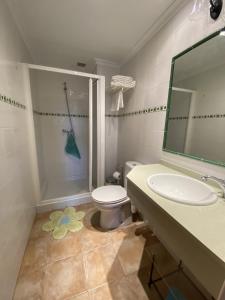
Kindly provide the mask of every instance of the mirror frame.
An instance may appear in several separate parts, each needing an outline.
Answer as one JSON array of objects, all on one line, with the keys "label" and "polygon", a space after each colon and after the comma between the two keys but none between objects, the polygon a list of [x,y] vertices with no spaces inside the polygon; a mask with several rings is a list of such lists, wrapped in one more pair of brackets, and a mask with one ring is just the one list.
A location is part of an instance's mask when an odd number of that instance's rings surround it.
[{"label": "mirror frame", "polygon": [[168,131],[169,115],[171,105],[172,95],[172,91],[174,72],[174,68],[176,60],[177,59],[196,48],[201,45],[205,43],[209,40],[217,36],[223,31],[225,31],[225,27],[221,28],[223,29],[218,30],[212,34],[201,40],[192,46],[183,51],[172,58],[171,67],[171,68],[168,97],[166,114],[166,118],[164,130],[163,149],[161,149],[165,152],[166,152],[189,158],[215,165],[225,167],[225,161],[219,161],[206,159],[198,156],[182,153],[184,152],[177,152],[166,148],[166,144]]}]

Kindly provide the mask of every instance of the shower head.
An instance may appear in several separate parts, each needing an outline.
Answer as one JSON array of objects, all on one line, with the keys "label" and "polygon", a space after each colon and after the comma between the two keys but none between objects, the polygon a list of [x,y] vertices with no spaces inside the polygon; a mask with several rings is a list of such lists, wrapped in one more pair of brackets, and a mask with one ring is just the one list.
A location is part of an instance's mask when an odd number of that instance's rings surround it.
[{"label": "shower head", "polygon": [[64,91],[67,91],[67,85],[65,81],[64,84]]},{"label": "shower head", "polygon": [[67,84],[68,83],[64,82],[64,90],[65,92],[69,91],[69,96],[72,96],[74,93],[74,91],[70,89],[68,91]]}]

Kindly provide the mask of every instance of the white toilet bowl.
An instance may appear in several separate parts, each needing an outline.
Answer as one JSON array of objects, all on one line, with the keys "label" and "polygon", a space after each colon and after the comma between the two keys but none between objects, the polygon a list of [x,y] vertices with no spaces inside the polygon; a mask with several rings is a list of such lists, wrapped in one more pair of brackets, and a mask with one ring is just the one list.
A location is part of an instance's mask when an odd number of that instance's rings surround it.
[{"label": "white toilet bowl", "polygon": [[100,211],[100,226],[104,229],[112,229],[118,227],[124,220],[128,216],[124,216],[122,208],[123,205],[127,204],[130,200],[127,195],[127,181],[126,177],[129,172],[136,166],[142,164],[135,161],[126,161],[124,169],[124,183],[125,189],[121,186],[115,185],[109,185],[97,188],[92,193],[92,197],[95,204]]},{"label": "white toilet bowl", "polygon": [[113,185],[109,185],[107,186],[99,187],[92,192],[92,197],[94,201],[96,206],[100,211],[100,226],[104,229],[112,229],[117,227],[123,222],[122,218],[121,207],[125,204],[131,200],[127,197],[127,194],[126,189],[121,186]]}]

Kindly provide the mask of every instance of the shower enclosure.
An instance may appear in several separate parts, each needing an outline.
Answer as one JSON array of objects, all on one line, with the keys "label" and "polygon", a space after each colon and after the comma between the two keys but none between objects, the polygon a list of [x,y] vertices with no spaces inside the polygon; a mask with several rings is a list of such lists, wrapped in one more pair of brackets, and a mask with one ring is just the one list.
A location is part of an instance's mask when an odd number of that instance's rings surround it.
[{"label": "shower enclosure", "polygon": [[34,149],[36,161],[36,177],[39,202],[37,206],[53,205],[53,207],[60,207],[60,205],[81,203],[88,199],[93,188],[104,184],[105,150],[105,84],[104,77],[92,74],[35,65],[26,65],[27,71],[27,81],[33,112],[34,135],[35,145]]}]

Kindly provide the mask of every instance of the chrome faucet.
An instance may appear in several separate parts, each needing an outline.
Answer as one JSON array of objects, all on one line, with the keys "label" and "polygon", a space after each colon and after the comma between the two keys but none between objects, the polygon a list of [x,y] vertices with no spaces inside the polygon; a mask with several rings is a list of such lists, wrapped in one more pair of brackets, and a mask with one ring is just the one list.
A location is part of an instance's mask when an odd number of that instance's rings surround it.
[{"label": "chrome faucet", "polygon": [[208,179],[216,182],[220,187],[223,191],[223,195],[222,196],[224,199],[225,195],[225,180],[218,178],[214,176],[210,176],[206,175],[207,176],[202,176],[201,179],[202,181],[206,182]]}]

